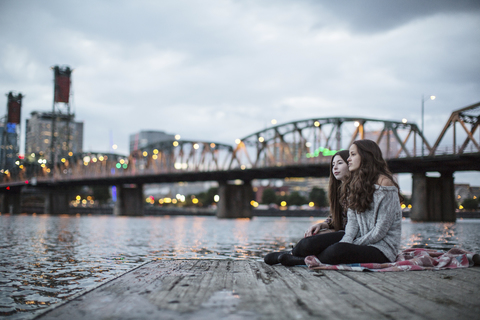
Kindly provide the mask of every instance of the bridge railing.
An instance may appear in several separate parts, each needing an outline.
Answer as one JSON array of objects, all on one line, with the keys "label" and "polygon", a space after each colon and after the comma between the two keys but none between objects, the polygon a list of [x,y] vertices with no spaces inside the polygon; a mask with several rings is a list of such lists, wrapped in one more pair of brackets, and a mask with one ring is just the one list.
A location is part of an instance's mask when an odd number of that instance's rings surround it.
[{"label": "bridge railing", "polygon": [[376,141],[382,150],[385,158],[413,157],[421,154],[416,148],[422,146],[429,152],[431,148],[415,124],[410,124],[405,121],[399,122],[360,118],[315,118],[288,123],[268,128],[250,135],[238,141],[232,155],[232,160],[230,164],[230,169],[239,168],[245,169],[267,167],[324,163],[330,161],[331,156],[339,150],[346,149],[357,139],[370,139]]}]

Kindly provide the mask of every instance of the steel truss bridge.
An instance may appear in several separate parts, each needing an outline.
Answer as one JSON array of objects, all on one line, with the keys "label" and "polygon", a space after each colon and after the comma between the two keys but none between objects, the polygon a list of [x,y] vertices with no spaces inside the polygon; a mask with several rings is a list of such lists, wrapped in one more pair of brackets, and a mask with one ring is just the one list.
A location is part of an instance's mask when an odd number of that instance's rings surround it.
[{"label": "steel truss bridge", "polygon": [[55,164],[47,163],[41,159],[18,161],[16,167],[2,172],[0,179],[0,189],[21,187],[26,184],[37,185],[69,185],[173,182],[178,181],[196,181],[271,178],[279,178],[299,176],[328,176],[330,158],[337,150],[348,149],[349,145],[357,139],[371,139],[378,143],[393,173],[439,171],[480,170],[480,138],[474,138],[480,123],[480,102],[453,112],[434,144],[430,144],[415,123],[353,117],[315,118],[280,124],[251,134],[242,139],[237,140],[235,146],[215,142],[178,140],[165,141],[149,145],[126,156],[117,154],[99,153],[85,153],[59,158]]}]

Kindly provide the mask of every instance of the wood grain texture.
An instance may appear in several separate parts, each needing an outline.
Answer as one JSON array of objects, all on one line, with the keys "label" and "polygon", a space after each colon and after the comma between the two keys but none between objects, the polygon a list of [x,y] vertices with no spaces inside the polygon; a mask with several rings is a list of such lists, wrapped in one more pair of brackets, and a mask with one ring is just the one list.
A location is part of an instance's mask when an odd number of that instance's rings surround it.
[{"label": "wood grain texture", "polygon": [[269,266],[262,262],[223,260],[162,260],[149,263],[37,317],[36,319],[187,319],[309,319],[313,318],[332,319],[461,319],[465,318],[476,319],[480,313],[479,295],[480,291],[480,267],[433,272],[429,271],[393,272],[311,271],[304,267]]}]

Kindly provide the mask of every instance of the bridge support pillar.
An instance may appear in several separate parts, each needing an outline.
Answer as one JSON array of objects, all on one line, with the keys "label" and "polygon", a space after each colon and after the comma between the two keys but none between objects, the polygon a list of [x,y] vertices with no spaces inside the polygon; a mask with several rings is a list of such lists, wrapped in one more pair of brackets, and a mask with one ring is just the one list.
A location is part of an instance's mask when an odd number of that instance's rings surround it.
[{"label": "bridge support pillar", "polygon": [[455,222],[456,218],[455,209],[454,186],[453,172],[443,172],[440,177],[429,177],[425,176],[425,173],[414,173],[412,181],[412,210],[410,215],[411,221],[421,221],[425,222],[432,221]]},{"label": "bridge support pillar", "polygon": [[217,210],[217,218],[252,218],[252,207],[250,202],[253,198],[253,192],[250,180],[245,182],[241,185],[233,185],[229,184],[225,181],[219,181],[219,200]]},{"label": "bridge support pillar", "polygon": [[117,193],[117,200],[114,207],[114,215],[142,216],[144,215],[143,211],[144,207],[143,185],[139,184],[129,184],[127,185],[120,185],[116,187]]},{"label": "bridge support pillar", "polygon": [[61,214],[69,214],[69,193],[67,189],[56,188],[49,191],[45,199],[44,212],[48,214],[56,215]]},{"label": "bridge support pillar", "polygon": [[0,212],[6,214],[4,213],[16,214],[20,213],[21,207],[21,195],[20,191],[17,192],[12,190],[2,195],[2,200],[0,210]]}]

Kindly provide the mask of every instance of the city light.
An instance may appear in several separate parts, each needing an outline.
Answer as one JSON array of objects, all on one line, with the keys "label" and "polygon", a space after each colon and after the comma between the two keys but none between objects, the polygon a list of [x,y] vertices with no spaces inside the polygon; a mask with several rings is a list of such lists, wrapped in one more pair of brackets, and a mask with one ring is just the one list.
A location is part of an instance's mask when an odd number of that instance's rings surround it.
[{"label": "city light", "polygon": [[215,148],[216,144],[215,146],[215,143],[211,143],[210,146],[211,148]]},{"label": "city light", "polygon": [[315,203],[314,205],[314,202],[309,202],[309,207],[314,207]]},{"label": "city light", "polygon": [[113,144],[112,147],[112,149],[116,150],[118,147],[116,144]]},{"label": "city light", "polygon": [[285,207],[287,204],[287,202],[285,201],[283,201],[279,204],[283,207]]},{"label": "city light", "polygon": [[320,122],[319,121],[315,121],[314,124],[315,127],[319,127],[320,126]]},{"label": "city light", "polygon": [[182,137],[178,134],[176,136],[175,134],[175,139],[178,140]]},{"label": "city light", "polygon": [[354,124],[355,127],[359,127],[360,125],[361,124],[357,121],[355,121]]},{"label": "city light", "polygon": [[177,142],[179,141],[174,141],[173,144],[174,147],[177,147],[179,143]]},{"label": "city light", "polygon": [[264,142],[264,138],[260,136],[258,139],[259,142]]},{"label": "city light", "polygon": [[148,156],[148,152],[146,151],[145,151],[142,153],[144,157],[147,157]]},{"label": "city light", "polygon": [[219,202],[220,198],[219,195],[215,195],[214,197],[214,201],[217,202]]},{"label": "city light", "polygon": [[158,149],[154,149],[153,152],[156,156],[159,152]]},{"label": "city light", "polygon": [[403,118],[402,121],[402,123],[406,124],[408,122],[406,118]]},{"label": "city light", "polygon": [[277,120],[276,119],[272,119],[271,122],[273,125],[277,124]]},{"label": "city light", "polygon": [[192,201],[193,204],[198,204],[199,200],[197,198],[193,198]]},{"label": "city light", "polygon": [[235,142],[236,144],[240,144],[241,140],[240,139],[236,139]]},{"label": "city light", "polygon": [[196,142],[193,146],[194,149],[198,149],[199,147],[199,146]]},{"label": "city light", "polygon": [[337,151],[338,150],[331,150],[327,148],[321,147],[320,147],[315,150],[315,151],[311,153],[307,153],[306,156],[308,158],[318,157],[321,153],[324,156],[330,156],[334,155]]}]

